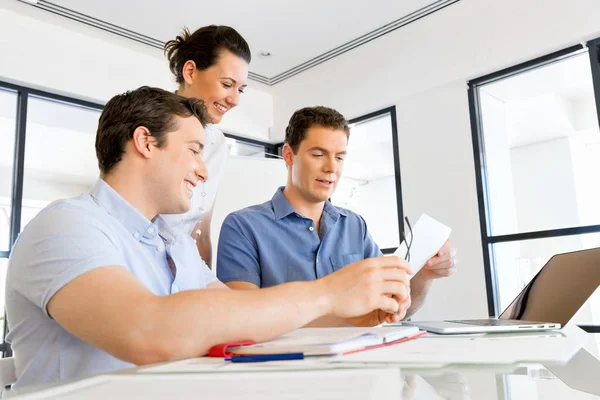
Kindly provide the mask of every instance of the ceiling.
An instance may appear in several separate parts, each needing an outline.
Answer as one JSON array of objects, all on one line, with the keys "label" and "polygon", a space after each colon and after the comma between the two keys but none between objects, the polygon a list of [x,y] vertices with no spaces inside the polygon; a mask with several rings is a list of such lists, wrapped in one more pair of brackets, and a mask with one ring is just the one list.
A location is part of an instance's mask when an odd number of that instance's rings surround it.
[{"label": "ceiling", "polygon": [[[461,0],[377,0],[349,3],[339,0],[322,0],[286,1],[266,0],[205,2],[180,0],[163,1],[157,0],[102,1],[60,0],[26,0],[37,7],[158,48],[166,41],[175,37],[185,25],[190,31],[209,24],[220,24],[233,26],[246,38],[251,47],[253,57],[250,78],[269,85],[275,84],[347,51],[453,4]],[[263,52],[272,53],[268,58],[259,55]]]}]

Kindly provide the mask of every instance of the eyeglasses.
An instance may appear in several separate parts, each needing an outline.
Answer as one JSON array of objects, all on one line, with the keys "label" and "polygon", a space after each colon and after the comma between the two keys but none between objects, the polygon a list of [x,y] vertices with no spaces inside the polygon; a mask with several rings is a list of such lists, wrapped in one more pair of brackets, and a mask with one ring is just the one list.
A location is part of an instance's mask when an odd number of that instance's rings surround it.
[{"label": "eyeglasses", "polygon": [[408,227],[410,239],[407,239],[406,232],[403,228],[400,239],[406,243],[407,249],[405,257],[404,257],[407,262],[410,262],[410,251],[413,240],[413,234],[411,225],[409,221],[408,217],[405,216],[404,219]]}]

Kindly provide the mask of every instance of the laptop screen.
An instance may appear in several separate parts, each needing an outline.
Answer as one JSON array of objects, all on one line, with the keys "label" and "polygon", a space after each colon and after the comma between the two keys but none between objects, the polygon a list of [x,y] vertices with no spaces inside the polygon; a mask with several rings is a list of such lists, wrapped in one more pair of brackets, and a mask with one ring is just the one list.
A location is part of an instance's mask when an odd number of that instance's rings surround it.
[{"label": "laptop screen", "polygon": [[577,312],[598,287],[600,283],[600,248],[596,248],[569,253],[554,255],[498,318],[538,322],[546,322],[559,323],[564,326]]}]

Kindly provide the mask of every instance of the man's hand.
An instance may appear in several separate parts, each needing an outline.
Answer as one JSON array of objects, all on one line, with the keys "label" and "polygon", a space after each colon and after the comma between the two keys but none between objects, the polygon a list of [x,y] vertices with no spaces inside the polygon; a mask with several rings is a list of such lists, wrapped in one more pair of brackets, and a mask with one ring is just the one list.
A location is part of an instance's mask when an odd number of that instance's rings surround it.
[{"label": "man's hand", "polygon": [[410,289],[409,276],[412,272],[408,263],[396,256],[384,256],[382,257],[366,259],[347,266],[321,279],[329,295],[331,310],[330,315],[343,318],[355,318],[357,323],[359,319],[372,325],[376,325],[386,320],[398,322],[410,306]]},{"label": "man's hand", "polygon": [[[346,321],[351,325],[357,327],[371,327],[379,325],[385,322],[388,323],[396,323],[401,321],[405,316],[408,308],[399,310],[401,311],[397,313],[390,313],[386,311],[382,310],[375,310],[365,315],[357,317],[351,318],[347,318]],[[408,303],[405,307],[410,307],[410,297]]]},{"label": "man's hand", "polygon": [[420,278],[427,280],[431,280],[450,276],[454,272],[456,264],[456,249],[451,241],[447,241],[436,255],[427,261],[425,265],[417,275],[420,275]]}]

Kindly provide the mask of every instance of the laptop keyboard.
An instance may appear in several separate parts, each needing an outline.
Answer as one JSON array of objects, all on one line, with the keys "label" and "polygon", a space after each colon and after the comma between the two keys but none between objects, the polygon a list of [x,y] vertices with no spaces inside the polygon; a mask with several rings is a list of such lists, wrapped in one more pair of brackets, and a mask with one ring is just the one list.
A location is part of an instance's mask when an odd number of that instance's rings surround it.
[{"label": "laptop keyboard", "polygon": [[465,324],[483,326],[501,326],[522,325],[526,325],[529,323],[526,321],[510,320],[488,319],[483,319],[479,320],[458,320],[446,321],[449,322],[460,323]]}]

